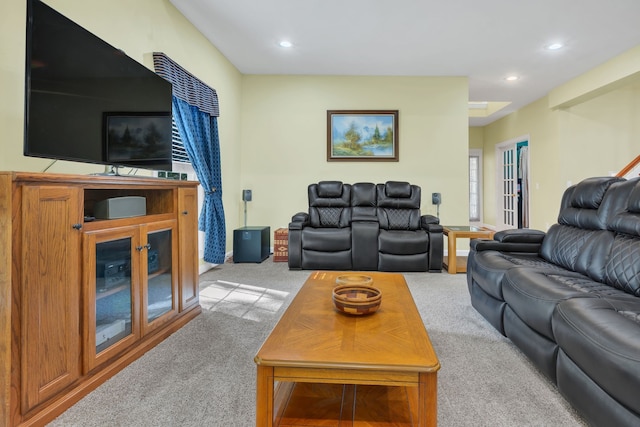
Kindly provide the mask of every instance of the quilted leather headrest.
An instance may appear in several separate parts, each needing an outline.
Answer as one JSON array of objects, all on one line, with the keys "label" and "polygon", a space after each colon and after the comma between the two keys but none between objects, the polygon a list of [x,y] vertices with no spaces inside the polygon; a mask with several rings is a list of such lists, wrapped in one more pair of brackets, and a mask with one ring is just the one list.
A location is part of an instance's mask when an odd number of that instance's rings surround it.
[{"label": "quilted leather headrest", "polygon": [[619,206],[622,201],[626,202],[626,198],[622,199],[620,197],[608,196],[609,202],[608,204],[602,201],[608,198],[605,195],[610,187],[614,184],[620,181],[626,181],[622,178],[610,177],[595,177],[586,179],[565,191],[565,194],[569,194],[567,204],[565,204],[565,196],[563,196],[563,207],[560,212],[558,219],[558,224],[568,225],[580,228],[594,230],[602,230],[607,229],[607,222],[611,215],[615,215],[621,206]]},{"label": "quilted leather headrest", "polygon": [[360,183],[356,183],[352,185],[351,202],[352,207],[376,207],[376,185],[372,183],[366,183],[362,182]]},{"label": "quilted leather headrest", "polygon": [[318,197],[327,198],[336,198],[342,196],[343,187],[343,183],[339,181],[322,181],[317,184]]},{"label": "quilted leather headrest", "polygon": [[407,198],[411,196],[411,185],[407,182],[387,181],[385,184],[385,193],[387,197],[398,198]]},{"label": "quilted leather headrest", "polygon": [[621,233],[628,234],[634,236],[640,236],[640,178],[636,178],[626,182],[624,186],[630,188],[626,202],[626,209],[614,216],[610,222],[609,229]]},{"label": "quilted leather headrest", "polygon": [[632,213],[640,213],[640,181],[638,181],[638,184],[636,184],[629,197],[628,206],[628,211]]},{"label": "quilted leather headrest", "polygon": [[606,191],[612,183],[612,177],[596,177],[594,178],[588,178],[577,184],[571,198],[571,206],[575,208],[598,209]]}]

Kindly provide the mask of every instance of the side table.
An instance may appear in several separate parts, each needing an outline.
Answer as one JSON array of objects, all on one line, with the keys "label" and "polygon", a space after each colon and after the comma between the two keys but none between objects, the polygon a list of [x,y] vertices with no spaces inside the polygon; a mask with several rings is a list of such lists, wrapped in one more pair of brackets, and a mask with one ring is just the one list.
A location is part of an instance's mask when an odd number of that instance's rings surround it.
[{"label": "side table", "polygon": [[456,257],[456,239],[461,238],[492,238],[495,232],[495,231],[485,227],[471,226],[443,226],[443,234],[448,238],[448,255],[443,258],[443,267],[446,268],[449,274],[466,273],[467,268],[467,257]]}]

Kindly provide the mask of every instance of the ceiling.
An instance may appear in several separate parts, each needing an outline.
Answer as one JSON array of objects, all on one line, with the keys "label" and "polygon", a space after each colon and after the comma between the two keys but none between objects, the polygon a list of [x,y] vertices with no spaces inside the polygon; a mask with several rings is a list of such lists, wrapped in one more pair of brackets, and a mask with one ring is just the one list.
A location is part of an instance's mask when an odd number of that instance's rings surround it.
[{"label": "ceiling", "polygon": [[[454,0],[448,1],[412,0],[170,0],[173,5],[208,38],[242,74],[420,76],[467,76],[469,80],[469,101],[499,102],[507,106],[485,117],[470,117],[470,126],[484,126],[544,96],[552,89],[631,48],[640,45],[640,0],[538,0],[534,1],[502,0]],[[544,48],[555,41],[564,44],[563,48],[552,51]],[[285,38],[292,42],[292,48],[281,48],[278,43]],[[520,76],[516,81],[504,80],[509,75]]]}]

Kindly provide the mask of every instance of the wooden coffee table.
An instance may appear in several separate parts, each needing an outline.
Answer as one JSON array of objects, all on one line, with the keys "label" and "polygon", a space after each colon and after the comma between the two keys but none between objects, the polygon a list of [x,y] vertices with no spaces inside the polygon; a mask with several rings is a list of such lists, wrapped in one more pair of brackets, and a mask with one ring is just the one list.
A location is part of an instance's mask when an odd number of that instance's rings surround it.
[{"label": "wooden coffee table", "polygon": [[331,297],[336,277],[351,272],[329,272],[319,271],[311,274],[262,346],[255,357],[257,368],[257,393],[256,426],[306,426],[310,425],[335,426],[341,425],[368,426],[372,421],[377,426],[435,426],[437,422],[437,375],[440,365],[422,320],[402,274],[370,272],[363,273],[373,278],[373,285],[382,291],[382,305],[376,313],[366,316],[351,316],[335,311]]}]

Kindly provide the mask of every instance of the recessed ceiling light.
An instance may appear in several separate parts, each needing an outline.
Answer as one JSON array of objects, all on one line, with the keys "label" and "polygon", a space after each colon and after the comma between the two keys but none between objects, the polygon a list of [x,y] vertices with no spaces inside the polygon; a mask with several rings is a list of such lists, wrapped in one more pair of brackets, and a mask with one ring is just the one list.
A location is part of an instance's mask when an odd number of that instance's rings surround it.
[{"label": "recessed ceiling light", "polygon": [[565,46],[562,43],[556,42],[546,46],[546,49],[549,50],[556,50],[560,49]]},{"label": "recessed ceiling light", "polygon": [[469,101],[468,104],[468,108],[471,109],[487,109],[488,107],[488,102],[483,101],[481,102],[475,102]]},{"label": "recessed ceiling light", "polygon": [[284,40],[279,42],[279,46],[285,48],[289,48],[293,46],[293,45],[290,41]]},{"label": "recessed ceiling light", "polygon": [[515,81],[519,79],[520,78],[516,75],[512,75],[505,77],[505,80],[510,81]]}]

